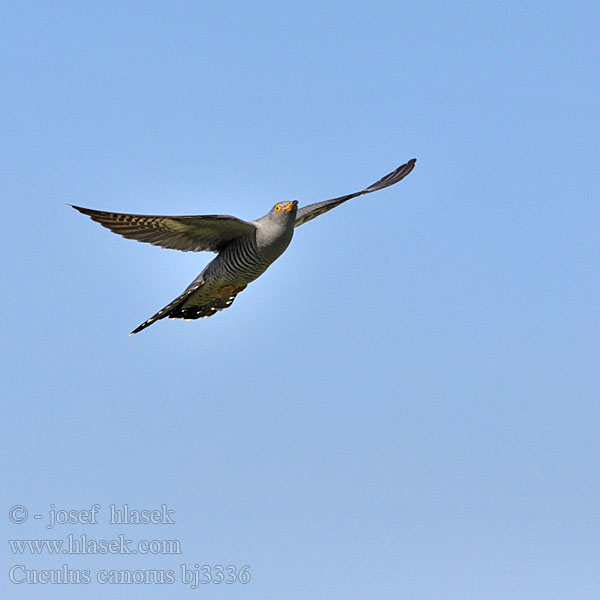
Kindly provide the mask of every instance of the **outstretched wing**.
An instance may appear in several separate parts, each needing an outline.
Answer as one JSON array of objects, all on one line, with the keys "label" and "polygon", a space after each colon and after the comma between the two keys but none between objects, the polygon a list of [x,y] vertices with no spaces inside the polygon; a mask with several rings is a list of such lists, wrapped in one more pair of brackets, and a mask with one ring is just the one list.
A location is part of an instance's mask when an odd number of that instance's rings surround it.
[{"label": "outstretched wing", "polygon": [[299,209],[296,216],[295,227],[297,227],[325,213],[352,198],[380,190],[395,184],[408,175],[413,169],[417,160],[413,158],[409,161],[375,183],[361,191],[344,196],[308,205]]},{"label": "outstretched wing", "polygon": [[114,213],[94,210],[71,205],[77,210],[114,232],[127,238],[167,248],[185,251],[211,251],[218,252],[233,239],[253,234],[255,230],[255,225],[251,223],[232,216],[216,215],[198,216],[160,216]]}]

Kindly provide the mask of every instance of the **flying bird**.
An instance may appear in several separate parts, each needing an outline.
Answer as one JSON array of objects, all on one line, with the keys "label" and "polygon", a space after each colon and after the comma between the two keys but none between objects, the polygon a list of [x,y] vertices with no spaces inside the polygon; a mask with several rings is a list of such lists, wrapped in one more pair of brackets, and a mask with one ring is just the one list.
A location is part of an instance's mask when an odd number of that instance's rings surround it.
[{"label": "flying bird", "polygon": [[127,238],[167,248],[185,251],[215,251],[218,255],[211,261],[183,293],[132,331],[130,335],[134,335],[164,317],[175,319],[181,318],[190,320],[210,316],[231,306],[237,295],[262,274],[287,248],[291,241],[295,228],[353,198],[383,189],[399,182],[413,170],[416,162],[414,158],[368,187],[358,192],[298,208],[298,201],[279,202],[265,215],[253,221],[245,221],[232,216],[220,215],[180,216],[157,216],[106,212],[71,205],[75,209],[114,232]]}]

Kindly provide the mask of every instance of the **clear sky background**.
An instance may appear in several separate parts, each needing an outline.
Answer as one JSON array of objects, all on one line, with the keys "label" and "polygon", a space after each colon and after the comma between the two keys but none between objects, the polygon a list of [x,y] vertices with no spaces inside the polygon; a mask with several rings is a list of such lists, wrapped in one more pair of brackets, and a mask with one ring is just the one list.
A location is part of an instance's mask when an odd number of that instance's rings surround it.
[{"label": "clear sky background", "polygon": [[[7,539],[116,538],[181,540],[182,555],[15,555],[3,541],[2,597],[14,599],[62,598],[419,599],[592,599],[600,588],[600,378],[599,37],[600,10],[597,2],[370,2],[2,2],[0,17],[0,170],[3,223],[2,518]],[[261,216],[278,200],[298,199],[301,205],[359,190],[414,156],[419,158],[414,172],[397,186],[350,202],[297,230],[290,249],[226,311],[200,322],[163,321],[131,339],[126,334],[182,291],[213,255],[169,251],[119,238],[71,209],[68,203],[115,211],[163,214],[232,214],[249,220]],[[7,570],[18,563],[29,569],[103,569],[174,569],[176,583],[161,585],[21,585],[10,583]],[[180,564],[250,566],[251,582],[191,589],[180,581]],[[110,503],[144,510],[169,505],[175,525],[108,525]],[[49,508],[87,510],[100,503],[99,523],[46,527]],[[28,507],[28,522],[12,524],[7,513],[13,504]]]}]

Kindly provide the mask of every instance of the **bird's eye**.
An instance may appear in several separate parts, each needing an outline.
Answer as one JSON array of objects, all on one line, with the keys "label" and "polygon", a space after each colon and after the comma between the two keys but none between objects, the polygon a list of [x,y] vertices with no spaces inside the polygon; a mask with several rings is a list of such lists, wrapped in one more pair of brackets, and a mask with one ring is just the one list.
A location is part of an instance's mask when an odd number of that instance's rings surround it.
[{"label": "bird's eye", "polygon": [[278,203],[275,207],[275,211],[278,212],[282,211],[281,210],[281,205],[279,204]]}]

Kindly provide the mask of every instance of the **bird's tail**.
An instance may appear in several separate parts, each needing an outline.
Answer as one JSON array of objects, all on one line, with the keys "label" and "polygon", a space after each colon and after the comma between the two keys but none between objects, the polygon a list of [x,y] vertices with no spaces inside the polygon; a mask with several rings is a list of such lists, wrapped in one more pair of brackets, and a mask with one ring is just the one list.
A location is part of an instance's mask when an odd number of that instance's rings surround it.
[{"label": "bird's tail", "polygon": [[157,321],[166,317],[174,319],[183,319],[192,320],[209,317],[231,306],[237,294],[246,288],[246,284],[236,288],[229,284],[216,290],[209,285],[205,286],[206,282],[200,276],[179,296],[131,332],[130,336],[136,334]]},{"label": "bird's tail", "polygon": [[171,312],[187,300],[188,298],[195,290],[187,290],[140,325],[128,335],[131,336],[136,334],[153,324],[157,321],[169,316]]}]

